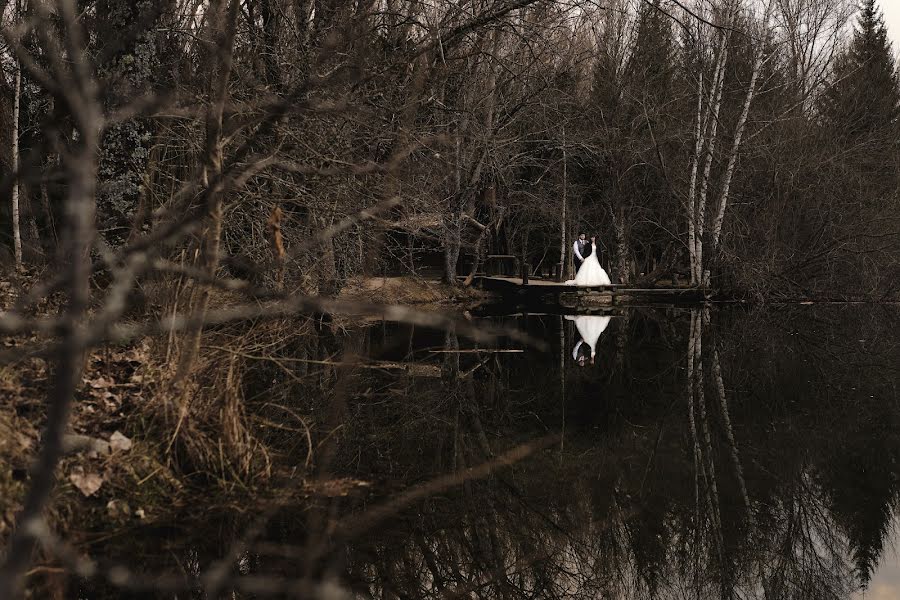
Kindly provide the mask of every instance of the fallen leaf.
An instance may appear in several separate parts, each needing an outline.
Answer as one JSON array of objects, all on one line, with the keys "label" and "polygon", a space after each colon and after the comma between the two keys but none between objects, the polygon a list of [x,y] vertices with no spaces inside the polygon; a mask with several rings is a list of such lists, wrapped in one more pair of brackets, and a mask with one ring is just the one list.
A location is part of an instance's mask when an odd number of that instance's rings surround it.
[{"label": "fallen leaf", "polygon": [[95,389],[100,389],[107,388],[113,385],[113,382],[107,380],[102,377],[97,378],[92,380],[89,383],[90,386]]},{"label": "fallen leaf", "polygon": [[26,451],[31,449],[33,441],[30,437],[20,432],[17,432],[16,435],[18,443],[19,443],[20,449]]},{"label": "fallen leaf", "polygon": [[102,477],[95,473],[84,473],[80,470],[70,474],[69,479],[78,490],[86,497],[90,497],[99,490],[103,483]]},{"label": "fallen leaf", "polygon": [[113,451],[125,451],[130,450],[133,444],[131,440],[118,431],[116,431],[111,436],[109,440],[109,445]]},{"label": "fallen leaf", "polygon": [[109,454],[110,450],[109,443],[101,439],[78,434],[66,434],[63,439],[63,451],[67,454],[71,454],[86,451],[90,457],[101,455]]},{"label": "fallen leaf", "polygon": [[128,516],[132,513],[129,506],[124,500],[111,500],[107,505],[108,514],[111,518],[116,519]]}]

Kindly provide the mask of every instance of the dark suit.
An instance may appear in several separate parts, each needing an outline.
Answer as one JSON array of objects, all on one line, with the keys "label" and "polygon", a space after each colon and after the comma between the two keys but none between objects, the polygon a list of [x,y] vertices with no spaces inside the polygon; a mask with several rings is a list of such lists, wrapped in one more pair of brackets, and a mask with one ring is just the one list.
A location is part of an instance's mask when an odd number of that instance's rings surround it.
[{"label": "dark suit", "polygon": [[[591,246],[590,242],[578,240],[576,242],[576,246],[581,256],[586,258],[591,252]],[[583,262],[584,261],[577,256],[579,255],[573,252],[576,272]]]}]

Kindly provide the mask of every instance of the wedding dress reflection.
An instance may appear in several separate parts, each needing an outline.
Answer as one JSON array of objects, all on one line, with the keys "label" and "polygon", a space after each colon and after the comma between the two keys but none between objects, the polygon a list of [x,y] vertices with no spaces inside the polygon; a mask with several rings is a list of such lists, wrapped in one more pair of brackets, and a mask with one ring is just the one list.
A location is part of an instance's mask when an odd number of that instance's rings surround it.
[{"label": "wedding dress reflection", "polygon": [[576,316],[566,315],[565,320],[574,321],[576,327],[581,338],[574,348],[572,354],[573,358],[580,366],[584,366],[587,361],[593,364],[596,353],[597,342],[600,336],[606,329],[611,319],[611,316],[585,315],[580,315]]}]

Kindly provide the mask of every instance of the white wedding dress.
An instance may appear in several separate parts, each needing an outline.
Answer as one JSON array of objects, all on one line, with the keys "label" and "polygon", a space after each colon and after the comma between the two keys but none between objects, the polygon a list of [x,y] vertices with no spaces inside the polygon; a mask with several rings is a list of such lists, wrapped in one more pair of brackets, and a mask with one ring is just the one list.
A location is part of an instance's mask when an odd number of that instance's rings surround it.
[{"label": "white wedding dress", "polygon": [[579,349],[582,343],[587,344],[591,351],[591,358],[595,357],[598,339],[607,327],[611,319],[610,316],[585,315],[575,316],[566,315],[564,319],[574,321],[577,329],[581,338],[573,351],[573,357],[577,362]]},{"label": "white wedding dress", "polygon": [[576,273],[575,279],[566,281],[564,285],[585,286],[595,286],[610,285],[611,281],[608,275],[599,262],[596,255],[595,247],[592,243],[590,254],[585,259],[581,266]]}]

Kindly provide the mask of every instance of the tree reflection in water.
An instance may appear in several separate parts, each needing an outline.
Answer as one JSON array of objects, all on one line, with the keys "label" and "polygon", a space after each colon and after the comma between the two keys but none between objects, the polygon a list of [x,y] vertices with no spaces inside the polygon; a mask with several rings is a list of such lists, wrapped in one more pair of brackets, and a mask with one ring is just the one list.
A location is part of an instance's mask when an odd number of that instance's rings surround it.
[{"label": "tree reflection in water", "polygon": [[[893,337],[900,320],[897,310],[848,307],[800,307],[776,311],[694,310],[640,310],[614,315],[596,342],[596,364],[581,367],[571,358],[577,335],[574,323],[554,314],[492,318],[490,324],[517,327],[552,346],[546,353],[504,339],[484,349],[454,334],[382,324],[342,335],[323,332],[320,340],[296,352],[309,361],[282,403],[318,417],[311,423],[316,477],[371,481],[367,493],[321,494],[280,507],[259,539],[247,544],[239,566],[241,574],[262,579],[303,576],[311,583],[334,579],[363,598],[845,598],[868,581],[882,558],[897,502],[900,409],[896,397],[900,351]],[[158,556],[191,556],[192,563],[208,564],[245,533],[246,519],[224,525],[211,514],[165,538],[141,540],[144,549],[162,543]],[[522,443],[563,432],[563,438],[485,476],[465,469],[504,459],[504,452]],[[373,520],[371,509],[411,488],[420,491]],[[306,440],[287,443],[301,466],[310,458]],[[467,474],[459,485],[426,486],[447,473]],[[273,369],[259,375],[271,389],[288,377]]]},{"label": "tree reflection in water", "polygon": [[[856,314],[845,309],[771,314],[718,313],[699,309],[681,315],[641,313],[613,321],[614,338],[598,342],[598,365],[591,370],[537,353],[514,355],[445,354],[441,383],[410,378],[408,393],[390,401],[398,416],[408,409],[408,399],[417,398],[417,417],[396,438],[382,437],[379,451],[357,465],[357,474],[399,472],[414,480],[480,463],[511,442],[561,427],[566,413],[566,445],[406,511],[369,539],[353,541],[346,549],[348,576],[357,588],[378,597],[589,598],[603,597],[844,598],[869,579],[881,556],[897,499],[898,411],[895,401],[898,353],[890,336],[897,314]],[[556,317],[533,317],[525,324],[531,333],[552,341]],[[459,348],[459,341],[450,335],[446,348]],[[567,381],[562,391],[552,381]],[[567,342],[557,352],[571,351]]]}]

